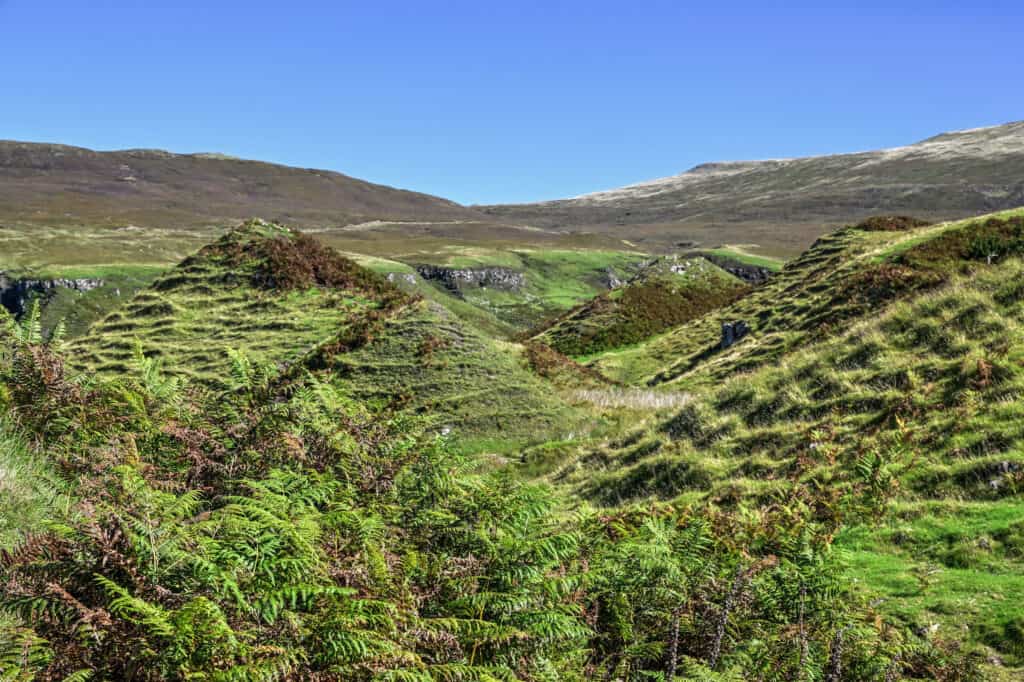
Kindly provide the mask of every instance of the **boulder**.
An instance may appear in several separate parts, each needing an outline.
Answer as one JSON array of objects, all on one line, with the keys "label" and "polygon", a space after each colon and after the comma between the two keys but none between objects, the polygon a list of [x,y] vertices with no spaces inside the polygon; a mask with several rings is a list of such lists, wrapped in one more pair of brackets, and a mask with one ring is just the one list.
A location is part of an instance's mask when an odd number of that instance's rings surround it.
[{"label": "boulder", "polygon": [[720,344],[720,348],[724,350],[732,346],[747,335],[751,329],[745,321],[739,320],[740,321],[726,322],[722,324],[722,335]]}]

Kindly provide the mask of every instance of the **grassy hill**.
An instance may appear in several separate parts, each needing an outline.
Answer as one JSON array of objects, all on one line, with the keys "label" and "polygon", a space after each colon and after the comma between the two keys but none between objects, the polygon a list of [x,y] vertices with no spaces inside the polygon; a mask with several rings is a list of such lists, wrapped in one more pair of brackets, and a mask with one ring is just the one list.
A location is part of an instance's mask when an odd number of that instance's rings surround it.
[{"label": "grassy hill", "polygon": [[518,346],[495,341],[459,319],[442,306],[402,291],[383,277],[307,237],[271,223],[252,220],[184,260],[70,344],[76,367],[91,373],[114,376],[128,372],[136,362],[137,345],[147,357],[158,358],[169,374],[220,388],[230,388],[239,352],[248,364],[274,374],[302,367],[318,372],[354,399],[376,407],[428,414],[430,428],[456,430],[466,447],[486,446],[488,434],[503,433],[505,449],[577,420],[568,408],[527,367]]},{"label": "grassy hill", "polygon": [[[953,248],[944,256],[945,241],[930,242],[930,238],[949,231],[949,235],[967,235],[966,240],[984,239],[985,228],[975,228],[979,221],[971,220],[895,230],[879,229],[874,220],[845,228],[821,238],[806,252],[789,263],[767,283],[733,304],[659,336],[641,346],[603,355],[594,360],[594,366],[612,377],[630,383],[654,385],[681,381],[699,366],[698,376],[714,381],[731,372],[746,370],[774,360],[823,338],[857,318],[901,297],[937,286],[974,259],[969,244]],[[720,351],[721,324],[734,321],[745,321],[753,331],[748,339],[724,352]],[[918,251],[906,249],[919,241],[938,244],[929,254],[923,245]],[[1016,219],[1020,211],[1011,211],[993,215],[1000,219]]]},{"label": "grassy hill", "polygon": [[[308,238],[296,243],[292,233],[271,223],[252,221],[192,255],[93,326],[85,336],[72,342],[82,367],[97,372],[123,373],[132,359],[136,342],[140,342],[147,354],[162,358],[170,372],[203,382],[224,381],[230,370],[229,350],[243,350],[259,363],[282,364],[297,358],[344,325],[370,311],[400,302],[404,297],[383,280],[350,261],[334,255]],[[311,258],[327,264],[324,271],[306,269]]]},{"label": "grassy hill", "polygon": [[64,145],[0,141],[0,271],[60,271],[147,265],[168,267],[222,234],[225,227],[259,215],[315,234],[323,241],[340,250],[392,258],[437,253],[451,246],[498,248],[622,249],[621,237],[584,235],[565,230],[540,230],[519,224],[502,222],[442,198],[376,184],[331,171],[300,168],[210,154],[178,154],[157,150],[96,151]]},{"label": "grassy hill", "polygon": [[662,257],[643,265],[640,272],[622,286],[602,294],[556,318],[532,335],[532,339],[569,356],[585,356],[639,343],[658,333],[696,318],[741,296],[747,288],[741,281],[703,258],[683,259],[676,257]]},{"label": "grassy hill", "polygon": [[370,183],[330,171],[298,168],[208,154],[177,154],[156,150],[97,151],[61,145],[0,141],[0,238],[6,247],[0,255],[0,269],[61,265],[172,264],[220,234],[220,228],[258,215],[313,233],[338,250],[405,260],[416,253],[436,254],[453,245],[501,249],[532,248],[663,251],[683,247],[713,248],[736,244],[754,256],[796,256],[817,238],[847,223],[875,214],[907,213],[933,220],[949,220],[1024,204],[1024,122],[982,129],[946,133],[906,147],[818,157],[704,164],[680,175],[571,199],[533,204],[467,207],[440,198]]},{"label": "grassy hill", "polygon": [[[628,432],[549,462],[549,477],[601,505],[615,506],[653,497],[685,504],[711,503],[724,509],[802,506],[821,519],[843,513],[848,525],[836,538],[852,576],[879,603],[886,618],[934,639],[964,639],[998,664],[988,672],[992,679],[1012,679],[1024,664],[1024,625],[1017,605],[1024,596],[1021,487],[1024,468],[1024,371],[1024,287],[1024,211],[1016,210],[970,220],[922,227],[910,222],[872,221],[825,237],[774,280],[732,305],[675,329],[643,346],[597,362],[597,368],[622,368],[635,361],[648,369],[620,376],[690,396],[683,407],[649,414]],[[753,331],[730,349],[719,349],[720,322],[747,319]]]},{"label": "grassy hill", "polygon": [[[180,262],[67,344],[41,338],[30,315],[16,324],[0,317],[0,678],[29,670],[49,680],[92,674],[98,679],[219,679],[486,680],[687,679],[1014,680],[1024,672],[1024,427],[1024,208],[935,225],[900,216],[869,219],[830,233],[759,286],[748,287],[709,262],[610,250],[458,247],[391,258],[342,255],[310,236],[264,221],[250,221]],[[577,304],[617,276],[634,272],[627,284],[576,306],[525,345],[496,339],[539,314]],[[740,244],[710,254],[772,270]],[[723,345],[723,323],[749,330]],[[592,353],[571,360],[554,348]]]}]

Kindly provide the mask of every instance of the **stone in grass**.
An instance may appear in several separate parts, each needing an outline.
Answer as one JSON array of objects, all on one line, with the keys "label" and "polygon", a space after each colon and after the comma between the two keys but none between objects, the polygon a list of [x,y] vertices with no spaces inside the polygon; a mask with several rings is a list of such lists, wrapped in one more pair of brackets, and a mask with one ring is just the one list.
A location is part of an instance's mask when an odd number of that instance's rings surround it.
[{"label": "stone in grass", "polygon": [[722,335],[720,344],[720,348],[724,350],[732,346],[748,334],[750,329],[745,321],[739,320],[740,321],[726,322],[722,324]]}]

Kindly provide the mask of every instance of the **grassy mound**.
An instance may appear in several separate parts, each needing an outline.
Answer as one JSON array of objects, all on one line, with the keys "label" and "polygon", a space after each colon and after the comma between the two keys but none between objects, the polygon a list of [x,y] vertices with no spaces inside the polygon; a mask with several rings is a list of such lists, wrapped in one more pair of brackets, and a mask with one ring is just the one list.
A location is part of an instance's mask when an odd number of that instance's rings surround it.
[{"label": "grassy mound", "polygon": [[679,325],[736,300],[748,289],[736,278],[704,259],[681,260],[670,258],[661,258],[647,266],[625,286],[599,296],[559,317],[532,336],[533,340],[547,345],[568,356],[584,356],[638,343],[669,328]]},{"label": "grassy mound", "polygon": [[[1016,235],[1023,211],[1010,211],[983,218],[898,231],[865,231],[851,226],[822,238],[765,284],[731,305],[719,309],[635,347],[597,357],[593,365],[609,377],[629,383],[658,385],[666,383],[713,383],[738,372],[749,371],[831,337],[854,321],[873,313],[899,299],[939,287],[964,270],[1020,252]],[[745,321],[753,332],[730,349],[721,350],[721,324],[739,320]]]},{"label": "grassy mound", "polygon": [[384,277],[331,250],[309,236],[255,220],[208,245],[153,282],[152,286],[95,325],[87,336],[72,342],[73,359],[78,368],[113,376],[131,369],[137,343],[148,357],[159,358],[169,373],[218,388],[228,388],[233,380],[233,352],[243,353],[245,361],[271,375],[296,367],[315,370],[352,397],[381,409],[400,409],[424,415],[432,428],[455,430],[468,447],[487,447],[489,434],[505,433],[501,447],[507,449],[564,424],[571,415],[547,385],[530,371],[517,346],[493,341],[439,306],[403,292]]},{"label": "grassy mound", "polygon": [[710,503],[723,510],[776,505],[810,507],[818,520],[844,515],[847,527],[838,537],[854,575],[894,620],[937,641],[961,638],[1002,665],[1024,667],[1018,604],[1024,596],[1024,553],[1021,549],[1024,478],[1024,265],[1020,258],[1024,211],[895,233],[846,229],[824,240],[772,282],[715,319],[694,322],[670,333],[676,342],[716,344],[718,319],[751,319],[757,330],[733,348],[686,359],[686,369],[664,377],[672,387],[689,389],[691,399],[680,408],[662,410],[624,435],[566,455],[549,475],[597,504],[613,506],[654,497],[680,504]]},{"label": "grassy mound", "polygon": [[408,298],[381,278],[318,244],[315,240],[272,224],[254,220],[230,232],[163,275],[127,303],[95,324],[85,336],[73,342],[77,367],[103,373],[125,372],[138,341],[147,355],[161,358],[170,373],[207,383],[222,385],[230,370],[229,350],[242,350],[260,364],[282,364],[294,360],[358,316],[399,304]]},{"label": "grassy mound", "polygon": [[393,312],[349,326],[305,358],[303,365],[359,402],[390,410],[400,410],[420,415],[430,429],[454,432],[463,449],[505,451],[572,427],[579,420],[552,391],[552,387],[531,371],[519,345],[495,340],[461,321],[443,306],[423,299]]}]

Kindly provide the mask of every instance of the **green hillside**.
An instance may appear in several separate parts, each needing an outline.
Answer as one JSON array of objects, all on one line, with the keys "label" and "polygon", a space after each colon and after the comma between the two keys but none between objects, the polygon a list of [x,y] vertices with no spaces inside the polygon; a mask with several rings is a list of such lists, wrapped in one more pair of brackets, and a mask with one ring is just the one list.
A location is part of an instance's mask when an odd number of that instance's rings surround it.
[{"label": "green hillside", "polygon": [[525,443],[556,436],[581,426],[581,416],[566,406],[547,383],[529,371],[520,345],[493,340],[462,322],[442,306],[428,301],[416,301],[393,313],[352,324],[303,359],[303,366],[361,403],[384,409],[407,411],[420,416],[425,428],[455,432],[463,449],[507,452]]},{"label": "green hillside", "polygon": [[479,285],[475,283],[458,283],[452,287],[437,281],[431,282],[440,290],[497,318],[515,331],[523,332],[551,317],[556,316],[608,290],[612,278],[629,278],[648,257],[637,251],[549,248],[519,248],[503,249],[454,247],[421,256],[407,255],[403,260],[414,265],[427,265],[463,273],[486,272],[507,273],[518,279],[507,286]]},{"label": "green hillside", "polygon": [[[305,236],[269,223],[253,220],[192,255],[69,344],[77,369],[112,377],[130,370],[139,347],[147,357],[159,359],[168,374],[220,388],[229,386],[239,359],[269,375],[289,371],[292,366],[309,367],[353,398],[379,409],[398,409],[427,414],[430,428],[454,430],[467,448],[493,446],[503,450],[580,421],[544,383],[529,371],[517,345],[492,340],[442,307],[399,289],[380,276]],[[505,439],[496,445],[487,435],[501,432]]]},{"label": "green hillside", "polygon": [[[702,368],[693,380],[718,379],[728,373],[745,370],[767,363],[824,338],[858,318],[899,298],[937,286],[976,259],[971,249],[983,247],[985,228],[971,228],[979,222],[971,220],[897,230],[875,229],[874,223],[847,227],[817,240],[809,250],[789,263],[767,283],[736,302],[661,335],[646,344],[596,358],[593,365],[611,377],[631,383],[655,385],[681,381],[698,367]],[[970,242],[943,256],[946,242],[936,242],[938,253],[901,252],[920,242],[929,242],[943,233],[964,234],[962,227],[981,235],[964,237]],[[723,322],[745,321],[752,330],[748,338],[724,352],[719,351]],[[996,219],[1016,219],[1020,210],[993,214]]]},{"label": "green hillside", "polygon": [[402,304],[408,298],[377,276],[321,246],[316,242],[270,223],[253,220],[192,255],[93,326],[86,335],[72,343],[79,366],[90,371],[111,374],[125,371],[133,356],[135,344],[140,342],[147,355],[161,358],[170,373],[205,382],[223,382],[230,370],[229,350],[241,350],[260,363],[282,364],[297,358],[344,325],[366,314]]},{"label": "green hillside", "polygon": [[703,258],[681,259],[674,257],[661,257],[645,265],[640,272],[621,287],[600,295],[562,315],[541,328],[532,338],[569,356],[584,356],[639,343],[664,330],[678,326],[739,298],[748,288],[739,280]]},{"label": "green hillside", "polygon": [[[650,259],[629,283],[583,304],[611,263],[616,273],[638,267],[638,253],[452,252],[433,263],[465,272],[422,275],[414,259],[348,258],[299,233],[255,220],[201,249],[70,342],[44,336],[34,312],[0,327],[0,667],[0,679],[439,681],[737,680],[1016,680],[1024,670],[1024,293],[1024,209],[932,226],[906,217],[874,218],[827,235],[760,286],[747,287],[705,260]],[[526,344],[497,340],[540,312],[561,309],[575,303]]]},{"label": "green hillside", "polygon": [[[552,466],[548,476],[598,504],[616,506],[653,497],[688,504],[711,503],[722,509],[804,505],[818,518],[848,517],[836,540],[855,579],[882,602],[887,619],[935,638],[965,639],[1007,665],[1024,667],[1024,625],[1018,605],[1024,596],[1024,507],[1020,495],[1024,473],[1024,334],[1024,211],[1011,211],[979,219],[886,232],[853,227],[823,239],[770,283],[735,304],[615,357],[616,364],[640,358],[645,370],[632,374],[644,382],[691,393],[684,408],[651,416],[630,433],[595,445]],[[747,319],[754,330],[730,349],[718,349],[721,321]],[[607,357],[597,367],[613,366]]]}]

